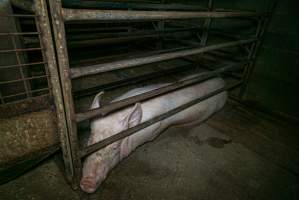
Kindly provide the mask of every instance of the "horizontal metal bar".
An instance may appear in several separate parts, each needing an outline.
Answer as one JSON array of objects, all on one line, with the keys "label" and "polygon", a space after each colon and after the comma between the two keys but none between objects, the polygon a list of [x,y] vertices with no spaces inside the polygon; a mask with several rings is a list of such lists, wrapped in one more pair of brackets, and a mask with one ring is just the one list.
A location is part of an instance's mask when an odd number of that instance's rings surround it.
[{"label": "horizontal metal bar", "polygon": [[12,33],[0,33],[0,36],[4,36],[17,35],[37,35],[41,33],[38,32],[16,32]]},{"label": "horizontal metal bar", "polygon": [[[23,93],[19,93],[11,95],[3,96],[1,97],[4,99],[10,98],[18,96],[25,95],[28,93],[24,92]],[[31,93],[33,93],[45,91],[50,90],[50,88],[41,88],[43,89],[30,90]]]},{"label": "horizontal metal bar", "polygon": [[87,1],[74,0],[70,1],[63,1],[63,7],[74,8],[81,8],[108,9],[123,9],[128,10],[126,9],[141,10],[192,10],[206,10],[206,8],[196,4],[188,4],[171,3],[163,4],[155,2],[156,3],[152,3],[134,2],[115,2],[95,1]]},{"label": "horizontal metal bar", "polygon": [[47,78],[49,76],[47,75],[43,75],[41,76],[37,76],[24,78],[20,79],[5,81],[0,81],[0,85],[3,84],[9,84],[17,82],[32,80],[37,79]]},{"label": "horizontal metal bar", "polygon": [[64,21],[92,20],[112,21],[119,20],[156,20],[179,19],[184,19],[207,18],[216,18],[239,17],[256,17],[260,15],[255,12],[250,12],[246,11],[242,12],[227,12],[223,11],[215,12],[211,11],[197,12],[175,11],[136,11],[114,10],[103,10],[81,9],[71,9],[63,8],[62,13]]},{"label": "horizontal metal bar", "polygon": [[[111,35],[109,36],[111,37],[105,37],[99,38],[93,37],[95,38],[86,39],[86,35],[82,36],[78,36],[82,39],[84,36],[85,40],[76,40],[78,41],[71,40],[75,37],[69,38],[68,43],[69,47],[79,47],[92,46],[102,44],[100,45],[107,44],[112,44],[131,41],[132,40],[142,39],[153,38],[157,38],[166,36],[180,32],[184,32],[191,31],[198,29],[199,28],[182,28],[180,29],[172,29],[160,31],[145,31],[134,33],[127,33],[129,32],[123,33],[116,33],[104,34],[107,36]],[[97,35],[100,36],[100,34]],[[35,41],[38,42],[38,40]]]},{"label": "horizontal metal bar", "polygon": [[224,67],[218,69],[211,72],[204,72],[199,75],[196,77],[189,79],[181,81],[176,82],[172,84],[162,87],[158,89],[128,98],[120,101],[111,103],[108,105],[100,108],[87,111],[88,112],[80,113],[76,114],[76,121],[79,122],[90,119],[96,117],[102,117],[108,114],[121,108],[123,108],[132,104],[146,100],[178,89],[190,85],[203,81],[216,76],[222,73],[230,70],[234,70],[236,68],[238,69],[246,63],[242,62],[242,63],[228,65]]},{"label": "horizontal metal bar", "polygon": [[191,64],[185,64],[181,66],[180,66],[167,70],[161,70],[151,73],[143,74],[145,75],[136,76],[120,80],[105,84],[90,88],[79,90],[74,92],[74,98],[77,99],[82,98],[88,96],[94,95],[100,91],[103,90],[110,90],[124,86],[125,86],[138,83],[146,80],[155,79],[166,75],[173,74],[180,72],[185,72],[195,68],[195,66]]},{"label": "horizontal metal bar", "polygon": [[3,18],[6,17],[28,17],[32,18],[33,17],[37,17],[37,15],[31,14],[14,14],[10,15],[0,15],[0,19],[2,16]]},{"label": "horizontal metal bar", "polygon": [[196,31],[196,29],[194,28],[187,28],[189,29],[185,29],[166,31],[151,31],[153,30],[145,31],[137,31],[127,32],[129,31],[123,32],[103,33],[97,33],[77,34],[69,35],[67,38],[67,40],[68,44],[73,41],[96,40],[94,39],[118,39],[137,36],[157,35],[159,34],[162,35],[171,34],[181,32],[187,32]]},{"label": "horizontal metal bar", "polygon": [[45,64],[48,62],[42,62],[44,61],[40,62],[27,63],[14,65],[0,66],[0,70],[9,68],[22,67],[30,66],[39,65]]},{"label": "horizontal metal bar", "polygon": [[190,102],[180,106],[167,112],[163,114],[153,118],[136,126],[128,129],[115,135],[109,137],[99,142],[87,147],[84,149],[80,151],[81,156],[82,158],[91,154],[92,153],[96,152],[96,151],[105,147],[115,142],[131,135],[138,131],[147,127],[151,125],[167,118],[192,106],[216,95],[227,90],[229,90],[238,86],[243,82],[238,82],[234,84],[231,84],[233,85],[223,87],[212,92],[204,96],[191,101]]},{"label": "horizontal metal bar", "polygon": [[127,31],[132,27],[126,26],[117,26],[113,27],[85,27],[84,29],[80,28],[73,28],[71,27],[68,29],[66,31],[67,34],[75,33],[90,32],[105,32],[122,31]]},{"label": "horizontal metal bar", "polygon": [[140,65],[163,61],[178,58],[196,54],[202,53],[219,49],[224,48],[240,45],[251,43],[257,41],[257,39],[249,39],[245,40],[242,40],[212,45],[204,47],[200,47],[191,49],[184,50],[180,50],[173,52],[164,53],[156,55],[149,56],[137,58],[133,58],[107,63],[94,65],[90,66],[82,67],[71,68],[71,77],[73,78],[77,78],[81,77],[109,71],[133,67]]},{"label": "horizontal metal bar", "polygon": [[16,49],[4,50],[0,50],[0,53],[7,53],[20,52],[33,51],[42,50],[42,48],[28,48],[24,49]]}]

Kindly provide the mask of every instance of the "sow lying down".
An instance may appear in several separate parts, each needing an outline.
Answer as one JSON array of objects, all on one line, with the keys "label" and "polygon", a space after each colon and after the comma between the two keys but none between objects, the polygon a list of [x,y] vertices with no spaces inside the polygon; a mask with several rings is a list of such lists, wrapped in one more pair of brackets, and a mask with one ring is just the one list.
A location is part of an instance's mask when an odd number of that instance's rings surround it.
[{"label": "sow lying down", "polygon": [[[82,190],[88,193],[93,193],[97,188],[105,179],[110,170],[139,146],[154,139],[164,130],[169,126],[178,125],[190,125],[199,123],[205,120],[214,113],[223,107],[227,98],[227,92],[222,92],[217,95],[205,100],[186,109],[164,120],[158,122],[146,128],[139,131],[128,137],[114,143],[90,155],[84,162],[83,167],[82,178],[80,184]],[[140,103],[136,103],[135,105],[118,111],[103,118],[95,119],[91,122],[91,134],[87,145],[91,145],[104,139],[150,119],[207,94],[218,89],[223,87],[225,83],[222,78],[214,78],[204,82],[193,85]],[[140,94],[166,85],[158,84],[134,89],[115,99],[116,101]],[[92,102],[91,109],[97,108],[101,106],[101,97],[103,93],[99,93]]]}]

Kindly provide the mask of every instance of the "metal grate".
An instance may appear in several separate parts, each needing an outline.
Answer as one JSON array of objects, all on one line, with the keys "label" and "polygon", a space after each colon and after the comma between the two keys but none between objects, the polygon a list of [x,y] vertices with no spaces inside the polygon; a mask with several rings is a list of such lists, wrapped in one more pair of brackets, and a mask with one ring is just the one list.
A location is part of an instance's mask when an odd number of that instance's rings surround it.
[{"label": "metal grate", "polygon": [[[44,58],[43,46],[40,42],[41,41],[39,28],[37,25],[37,15],[29,14],[14,14],[10,15],[0,15],[0,20],[5,23],[8,27],[1,28],[0,39],[1,42],[0,51],[0,104],[2,105],[21,101],[40,96],[46,96],[51,94],[51,88],[49,79],[49,75],[47,67],[47,63]],[[32,43],[24,42],[29,39],[32,39],[39,42]],[[31,26],[21,24],[30,21]],[[6,30],[4,33],[3,29]]]}]

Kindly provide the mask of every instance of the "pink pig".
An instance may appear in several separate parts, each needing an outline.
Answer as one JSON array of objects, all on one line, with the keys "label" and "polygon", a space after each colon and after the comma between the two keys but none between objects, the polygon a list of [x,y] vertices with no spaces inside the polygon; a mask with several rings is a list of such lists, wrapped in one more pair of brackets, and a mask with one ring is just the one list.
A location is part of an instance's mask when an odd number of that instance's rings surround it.
[{"label": "pink pig", "polygon": [[[83,166],[82,178],[80,184],[81,189],[88,193],[93,193],[97,188],[105,179],[110,170],[139,146],[154,139],[164,130],[169,126],[178,125],[188,125],[197,124],[205,120],[214,113],[223,107],[227,98],[227,92],[222,92],[217,95],[205,100],[186,109],[168,118],[158,122],[127,137],[93,153],[85,159]],[[220,78],[214,78],[209,80],[168,93],[129,107],[121,110],[102,118],[94,119],[91,123],[91,134],[88,142],[89,146],[104,139],[148,120],[202,96],[223,87],[225,84],[224,80]],[[141,88],[137,88],[130,91],[115,99],[117,101],[146,92],[166,85],[158,84]],[[92,103],[91,109],[99,108],[101,99],[103,92],[97,94]]]}]

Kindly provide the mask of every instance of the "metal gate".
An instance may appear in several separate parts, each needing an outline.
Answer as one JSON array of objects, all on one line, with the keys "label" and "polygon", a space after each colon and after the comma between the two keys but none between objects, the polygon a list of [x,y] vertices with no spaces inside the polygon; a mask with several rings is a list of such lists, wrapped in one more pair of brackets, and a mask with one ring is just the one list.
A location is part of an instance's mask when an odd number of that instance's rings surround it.
[{"label": "metal gate", "polygon": [[[164,4],[166,5],[142,4],[124,4],[117,4],[117,6],[125,6],[125,10],[118,10],[112,9],[111,4],[104,4],[98,3],[98,9],[90,9],[92,6],[87,9],[77,8],[66,8],[62,7],[61,0],[53,0],[49,1],[51,11],[52,24],[56,46],[56,52],[59,68],[67,127],[68,131],[62,133],[61,142],[68,176],[72,181],[74,189],[78,187],[82,168],[82,159],[92,153],[132,134],[142,129],[168,117],[223,91],[242,86],[238,96],[240,99],[244,92],[254,65],[254,61],[256,56],[261,37],[263,34],[269,18],[269,12],[265,12],[218,10],[214,8],[212,0],[210,0],[205,8],[195,6]],[[110,62],[87,66],[71,67],[68,52],[68,47],[65,27],[65,23],[70,23],[78,21],[85,22],[89,21],[110,23],[115,22],[121,23],[127,21],[153,21],[157,22],[158,30],[144,34],[134,34],[129,33],[126,37],[120,36],[113,40],[135,39],[139,37],[153,37],[158,34],[166,34],[168,30],[164,28],[165,21],[172,21],[192,19],[205,19],[202,27],[184,27],[189,30],[200,29],[197,33],[201,42],[194,43],[186,48],[170,49],[167,51],[157,51],[148,55],[125,58]],[[231,59],[234,61],[221,66],[210,67],[208,72],[203,73],[194,78],[175,82],[170,85],[104,106],[100,108],[83,112],[76,113],[74,103],[74,98],[72,88],[72,79],[83,78],[97,74],[111,71],[131,68],[147,64],[168,61],[172,59],[185,59],[197,64],[202,61],[190,58],[190,56],[199,55],[209,57],[208,53],[212,52],[214,56],[223,57],[231,57],[226,50],[235,47],[239,48],[248,53],[246,56],[239,59]],[[117,110],[178,89],[190,85],[200,82],[221,74],[228,74],[234,81],[222,88],[152,119],[127,130],[112,136],[101,141],[86,148],[80,148],[78,141],[78,134],[77,123],[97,117],[103,117]],[[225,18],[233,20],[236,18],[254,21],[255,27],[254,33],[246,36],[231,35],[221,31],[213,30],[215,34],[225,38],[229,38],[229,41],[208,44],[208,38],[212,21]],[[135,77],[124,81],[118,82],[114,84],[110,84],[111,87],[116,87],[127,82],[133,82],[141,77]],[[42,8],[45,13],[45,5],[43,0],[42,3],[36,3],[37,7]],[[150,76],[144,76],[142,81]],[[242,73],[231,73],[237,71]],[[106,39],[101,42],[108,42]]]}]

